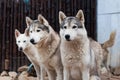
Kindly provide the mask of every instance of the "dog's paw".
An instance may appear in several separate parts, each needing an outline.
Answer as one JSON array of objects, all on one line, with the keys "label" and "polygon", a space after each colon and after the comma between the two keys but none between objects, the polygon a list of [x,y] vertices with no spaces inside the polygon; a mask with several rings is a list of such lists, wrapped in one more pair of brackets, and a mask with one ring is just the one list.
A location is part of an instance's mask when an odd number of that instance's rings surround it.
[{"label": "dog's paw", "polygon": [[17,74],[16,72],[12,71],[8,73],[11,78],[16,78]]},{"label": "dog's paw", "polygon": [[101,80],[100,77],[96,76],[97,75],[92,75],[90,78],[90,80]]},{"label": "dog's paw", "polygon": [[106,68],[104,66],[101,70],[101,74],[106,74],[108,72]]}]

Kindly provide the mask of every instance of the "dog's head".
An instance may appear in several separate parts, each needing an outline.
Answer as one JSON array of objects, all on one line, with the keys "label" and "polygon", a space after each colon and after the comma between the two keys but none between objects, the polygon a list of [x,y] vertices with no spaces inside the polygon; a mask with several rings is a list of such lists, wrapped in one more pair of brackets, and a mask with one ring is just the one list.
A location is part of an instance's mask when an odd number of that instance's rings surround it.
[{"label": "dog's head", "polygon": [[30,42],[33,44],[39,43],[38,42],[49,34],[49,24],[47,20],[41,15],[38,15],[38,20],[33,20],[28,17],[26,17],[26,23],[28,28],[29,28]]},{"label": "dog's head", "polygon": [[61,38],[65,40],[70,41],[77,39],[78,37],[81,38],[84,36],[87,36],[87,34],[84,24],[85,20],[84,19],[84,15],[82,10],[79,10],[76,16],[74,17],[66,17],[66,15],[61,11],[59,12],[59,16],[60,30],[60,34]]},{"label": "dog's head", "polygon": [[28,29],[26,28],[25,32],[23,33],[25,34],[21,34],[16,28],[15,33],[16,43],[18,47],[19,52],[20,51],[23,51],[27,46],[30,41]]}]

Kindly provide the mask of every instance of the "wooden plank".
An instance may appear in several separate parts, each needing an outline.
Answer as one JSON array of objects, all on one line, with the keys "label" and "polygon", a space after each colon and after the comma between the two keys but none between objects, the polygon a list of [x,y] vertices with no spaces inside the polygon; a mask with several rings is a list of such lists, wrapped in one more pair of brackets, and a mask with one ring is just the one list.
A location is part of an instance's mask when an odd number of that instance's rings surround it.
[{"label": "wooden plank", "polygon": [[[8,65],[9,59],[9,49],[10,51],[9,46],[9,38],[10,40],[9,36],[10,32],[9,34],[10,22],[10,14],[9,16],[10,12],[10,1],[8,0],[6,6],[7,11],[6,14],[6,29],[5,27],[6,31],[5,30],[6,34],[5,36],[6,38],[5,43],[6,47],[5,58],[5,70],[9,70],[9,63]],[[7,61],[7,62],[6,63],[6,61]]]},{"label": "wooden plank", "polygon": [[[14,4],[13,0],[11,2],[11,9],[10,18],[11,16],[10,21],[10,36],[13,35],[14,35],[14,31],[13,26],[14,22],[13,21],[14,17],[13,19],[13,2]],[[10,64],[13,64],[13,60],[11,59],[13,55],[13,46],[14,48],[13,43],[13,38],[15,37],[10,37],[10,51],[9,55],[10,59]],[[13,65],[10,65],[10,70],[12,70]]]},{"label": "wooden plank", "polygon": [[[2,56],[2,37],[3,37],[2,32],[3,30],[2,30],[3,22],[2,22],[3,21],[3,17],[2,17],[3,14],[2,14],[2,0],[0,0],[0,25],[1,25],[1,27],[0,27],[0,50],[1,52],[0,52],[0,56]],[[0,58],[0,61],[2,61],[2,58]],[[2,66],[0,66],[0,69],[2,69]],[[2,65],[2,63],[0,63],[0,65]],[[0,71],[1,71],[1,70]]]},{"label": "wooden plank", "polygon": [[[16,70],[18,59],[15,59],[15,57],[17,57],[18,52],[18,48],[17,48],[15,39],[13,39],[13,46],[14,44],[13,53],[13,58],[12,56],[13,64],[13,69]],[[13,20],[14,18],[14,23],[13,28],[15,29],[16,27],[19,31],[20,30],[18,26],[17,25],[17,18],[15,17],[19,17],[17,15],[18,8],[17,10],[18,5],[19,4],[14,1],[14,8],[13,6],[14,10],[14,16]]]},{"label": "wooden plank", "polygon": [[1,35],[3,35],[2,40],[2,63],[1,61],[2,65],[2,70],[4,70],[5,57],[5,47],[6,49],[5,42],[5,28],[6,24],[5,26],[6,22],[5,20],[7,19],[5,19],[6,15],[6,1],[4,0],[3,13],[4,14],[3,17],[3,27],[2,25],[3,30],[3,34]]}]

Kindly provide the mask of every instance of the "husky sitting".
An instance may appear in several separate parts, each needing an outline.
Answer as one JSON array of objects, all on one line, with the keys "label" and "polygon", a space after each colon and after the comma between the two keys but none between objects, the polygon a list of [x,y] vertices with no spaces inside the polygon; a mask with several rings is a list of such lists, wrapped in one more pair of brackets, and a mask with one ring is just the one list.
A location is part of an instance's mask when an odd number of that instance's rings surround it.
[{"label": "husky sitting", "polygon": [[[99,76],[100,74],[100,73],[102,62],[103,57],[102,54],[102,49],[100,44],[93,40],[88,38],[86,28],[85,30],[84,21],[85,23],[84,15],[82,10],[79,10],[76,16],[74,17],[66,17],[66,16],[61,10],[59,13],[60,32],[61,42],[60,49],[61,53],[61,57],[63,65],[64,80],[72,80],[70,79],[76,80],[80,80],[82,77],[82,80],[90,80],[90,72],[91,68],[95,70],[94,68],[95,66],[98,74]],[[80,78],[80,73],[83,76],[81,77]]]},{"label": "husky sitting", "polygon": [[16,43],[18,47],[19,50],[24,52],[24,53],[33,65],[36,71],[37,76],[37,80],[40,80],[40,69],[39,60],[40,60],[37,50],[34,45],[30,42],[29,34],[27,28],[24,33],[25,34],[21,34],[16,28],[15,33]]},{"label": "husky sitting", "polygon": [[40,54],[39,53],[40,58],[40,62],[41,64],[45,69],[47,71],[48,77],[49,80],[63,80],[62,77],[62,67],[63,67],[61,62],[60,53],[59,47],[60,41],[59,35],[55,32],[49,24],[47,20],[41,15],[38,15],[38,20],[33,20],[28,17],[26,17],[26,19],[27,27],[29,28],[29,32],[31,40],[30,40],[32,44],[34,44]]}]

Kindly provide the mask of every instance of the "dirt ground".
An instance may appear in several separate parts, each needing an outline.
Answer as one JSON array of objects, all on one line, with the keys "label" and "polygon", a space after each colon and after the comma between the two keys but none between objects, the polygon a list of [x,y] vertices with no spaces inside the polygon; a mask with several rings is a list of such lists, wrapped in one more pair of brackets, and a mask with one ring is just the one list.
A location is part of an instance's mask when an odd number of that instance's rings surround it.
[{"label": "dirt ground", "polygon": [[109,79],[108,75],[103,75],[101,78],[101,80],[120,80],[120,76],[111,76]]},{"label": "dirt ground", "polygon": [[[109,79],[107,75],[103,75],[101,79],[102,80],[120,80],[120,76],[113,76],[110,78]],[[5,77],[0,77],[0,80],[15,80],[10,77],[5,76],[3,76]],[[21,79],[24,80],[36,80],[36,77],[29,77],[26,79]]]},{"label": "dirt ground", "polygon": [[[120,80],[120,76],[116,76],[109,73],[110,74],[107,73],[101,76],[101,80]],[[25,74],[20,74],[22,75],[18,78],[20,79],[17,79],[18,80],[37,80],[36,77],[29,76],[29,77],[24,73]],[[12,80],[16,80],[16,79],[14,79],[14,74],[13,72],[11,77],[9,76],[2,76],[4,77],[0,76],[0,80]],[[48,80],[47,76],[46,79],[47,80]]]},{"label": "dirt ground", "polygon": [[[0,80],[14,80],[14,79],[8,76],[3,76],[5,77],[0,77]],[[30,77],[22,79],[23,80],[38,80],[34,77]]]}]

